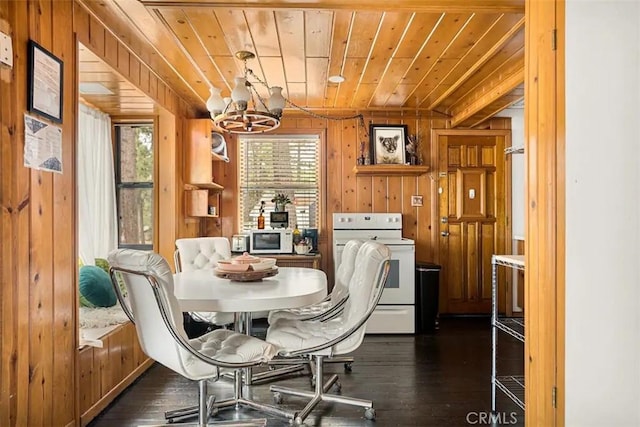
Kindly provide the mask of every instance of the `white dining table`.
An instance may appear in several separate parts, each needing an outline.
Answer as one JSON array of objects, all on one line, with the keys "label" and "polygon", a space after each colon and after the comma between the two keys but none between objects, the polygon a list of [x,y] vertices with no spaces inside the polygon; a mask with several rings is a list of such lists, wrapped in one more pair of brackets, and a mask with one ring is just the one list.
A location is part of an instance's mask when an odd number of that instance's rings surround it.
[{"label": "white dining table", "polygon": [[212,270],[200,270],[175,273],[174,278],[174,293],[183,311],[198,311],[242,313],[300,307],[316,303],[325,298],[327,294],[327,277],[323,271],[315,269],[291,267],[279,267],[277,275],[254,282],[239,282],[217,277]]},{"label": "white dining table", "polygon": [[[254,282],[238,282],[216,276],[212,270],[199,270],[174,273],[174,293],[183,311],[232,312],[236,314],[235,331],[251,335],[252,312],[301,307],[322,301],[327,295],[327,277],[323,271],[309,268],[289,267],[279,267],[277,275]],[[250,385],[258,381],[267,380],[288,373],[303,369],[302,365],[293,365],[288,367],[270,370],[256,374],[250,368],[246,368],[245,384]]]}]

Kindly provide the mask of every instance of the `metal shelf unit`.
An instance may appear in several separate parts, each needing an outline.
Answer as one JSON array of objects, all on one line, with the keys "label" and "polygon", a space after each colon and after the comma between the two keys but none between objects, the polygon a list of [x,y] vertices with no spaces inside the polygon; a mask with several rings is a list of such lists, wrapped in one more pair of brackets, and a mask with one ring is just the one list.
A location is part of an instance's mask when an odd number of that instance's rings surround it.
[{"label": "metal shelf unit", "polygon": [[524,376],[520,375],[497,376],[497,347],[498,329],[524,343],[525,337],[525,327],[523,318],[498,317],[498,289],[497,270],[498,266],[502,266],[520,270],[525,270],[524,255],[493,255],[491,260],[492,266],[492,315],[491,319],[492,333],[492,339],[491,408],[492,412],[496,413],[496,390],[500,390],[516,403],[521,409],[525,409],[524,394],[525,396],[525,387]]}]

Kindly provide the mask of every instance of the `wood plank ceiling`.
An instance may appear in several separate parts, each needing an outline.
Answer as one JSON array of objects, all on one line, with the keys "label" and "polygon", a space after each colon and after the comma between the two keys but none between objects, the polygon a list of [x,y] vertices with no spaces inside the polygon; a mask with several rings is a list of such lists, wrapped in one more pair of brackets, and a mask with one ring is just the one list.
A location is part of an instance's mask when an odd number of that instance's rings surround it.
[{"label": "wood plank ceiling", "polygon": [[[154,101],[110,67],[101,59],[80,43],[79,48],[79,63],[80,101],[98,109],[112,116],[119,115],[130,115],[153,114],[155,110],[155,105]],[[111,91],[111,94],[97,93],[103,90]]]},{"label": "wood plank ceiling", "polygon": [[[135,49],[137,55],[150,64],[157,74],[204,114],[210,85],[222,88],[222,96],[229,96],[234,84],[234,78],[242,75],[243,65],[234,55],[238,50],[249,50],[257,55],[246,65],[270,86],[282,86],[285,97],[299,105],[323,112],[368,110],[417,112],[450,117],[453,126],[467,127],[476,125],[524,97],[524,2],[507,0],[435,0],[429,1],[397,0],[392,7],[382,0],[346,2],[331,0],[295,2],[284,0],[257,2],[246,0],[227,2],[215,0],[110,0],[81,0],[94,16]],[[343,75],[346,81],[339,84],[328,82],[328,76]]]}]

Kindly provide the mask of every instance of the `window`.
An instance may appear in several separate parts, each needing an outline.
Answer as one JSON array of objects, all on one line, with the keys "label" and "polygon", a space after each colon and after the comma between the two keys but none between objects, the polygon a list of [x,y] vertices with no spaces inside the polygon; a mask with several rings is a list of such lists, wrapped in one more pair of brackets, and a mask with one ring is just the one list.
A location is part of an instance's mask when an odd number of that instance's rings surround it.
[{"label": "window", "polygon": [[116,148],[116,190],[118,221],[118,243],[119,247],[142,249],[153,249],[153,192],[154,161],[153,152],[153,124],[116,124],[115,128]]},{"label": "window", "polygon": [[265,212],[266,226],[269,227],[269,214],[276,206],[271,201],[275,194],[282,193],[288,195],[293,204],[287,204],[286,209],[289,213],[289,226],[293,228],[297,224],[298,228],[318,228],[319,218],[320,178],[319,176],[320,138],[316,135],[276,135],[271,137],[259,136],[243,136],[239,137],[240,160],[239,174],[240,196],[239,205],[240,231],[245,232],[256,228],[261,201],[266,201]]}]

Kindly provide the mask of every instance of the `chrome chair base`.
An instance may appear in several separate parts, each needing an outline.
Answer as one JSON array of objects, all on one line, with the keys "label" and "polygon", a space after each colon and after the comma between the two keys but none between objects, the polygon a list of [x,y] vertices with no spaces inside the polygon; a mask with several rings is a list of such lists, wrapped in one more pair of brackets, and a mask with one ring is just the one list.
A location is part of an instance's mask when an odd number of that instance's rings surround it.
[{"label": "chrome chair base", "polygon": [[[166,411],[164,415],[167,422],[173,425],[176,423],[180,423],[194,417],[199,415],[199,408],[196,404],[196,406],[192,406],[174,410]],[[213,405],[215,401],[215,396],[208,396],[206,408],[207,407],[206,413],[209,417],[214,414],[214,409]]]},{"label": "chrome chair base", "polygon": [[[310,382],[312,387],[315,387],[316,381],[316,373],[315,362],[307,358],[296,358],[292,359],[283,358],[279,359],[273,359],[268,362],[268,366],[292,365],[299,366],[297,370],[301,370],[305,364],[309,367],[310,375]],[[354,361],[354,357],[340,356],[328,357],[324,359],[324,363],[343,363],[345,372],[351,372]],[[278,371],[279,369],[283,369],[282,367],[275,371],[278,372],[269,377],[270,378],[279,376],[289,372]]]},{"label": "chrome chair base", "polygon": [[217,401],[213,405],[213,410],[216,414],[220,409],[224,409],[232,407],[239,409],[242,407],[246,407],[269,414],[281,417],[291,421],[294,415],[273,406],[264,404],[247,399],[243,397],[243,387],[242,376],[240,373],[236,373],[234,380],[234,396],[233,398]]},{"label": "chrome chair base", "polygon": [[[365,410],[365,417],[370,420],[375,419],[375,412],[372,401],[327,393],[335,383],[340,390],[340,384],[338,381],[338,377],[335,373],[323,385],[321,381],[315,381],[315,392],[303,391],[275,385],[270,386],[270,391],[274,393],[274,399],[277,404],[282,402],[282,394],[309,398],[311,399],[305,407],[300,411],[289,415],[293,420],[296,425],[302,425],[304,421],[315,407],[322,401],[334,402],[363,407]],[[318,378],[323,378],[323,366],[324,356],[314,356],[316,374]]]},{"label": "chrome chair base", "polygon": [[[169,424],[161,424],[146,426],[144,427],[171,426],[195,426],[199,427],[216,426],[251,427],[263,427],[267,425],[267,419],[258,419],[216,421],[208,422],[209,417],[216,412],[215,396],[207,396],[207,380],[199,380],[199,405],[197,406],[179,409],[165,412],[165,417]],[[179,421],[182,421],[193,417],[198,416],[198,421],[195,423],[183,423]]]}]

